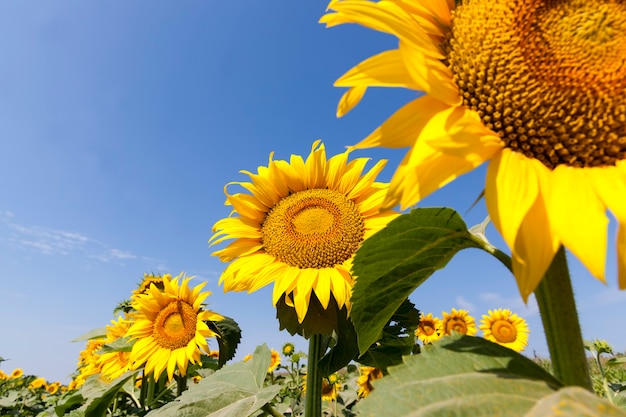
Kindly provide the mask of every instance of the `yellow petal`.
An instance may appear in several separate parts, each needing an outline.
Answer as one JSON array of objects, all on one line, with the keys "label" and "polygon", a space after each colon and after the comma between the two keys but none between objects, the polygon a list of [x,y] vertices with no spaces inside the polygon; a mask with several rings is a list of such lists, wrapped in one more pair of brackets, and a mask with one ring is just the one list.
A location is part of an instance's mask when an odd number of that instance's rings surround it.
[{"label": "yellow petal", "polygon": [[591,179],[593,187],[600,197],[604,204],[615,216],[621,222],[626,222],[626,163],[621,161],[616,166],[612,166],[593,168],[589,168],[587,172]]},{"label": "yellow petal", "polygon": [[457,106],[461,105],[462,101],[458,88],[454,82],[451,70],[441,62],[441,58],[427,56],[422,49],[401,39],[400,42],[400,51],[407,71],[411,77],[419,86],[418,90],[426,92],[429,95],[451,106]]},{"label": "yellow petal", "polygon": [[588,173],[588,169],[559,165],[552,171],[551,188],[548,204],[550,222],[562,243],[588,268],[592,275],[604,282],[604,272],[607,242],[607,233],[608,219],[605,214],[605,208],[601,202],[592,185],[592,180]]},{"label": "yellow petal", "polygon": [[339,101],[336,114],[338,118],[342,117],[355,107],[361,100],[365,93],[368,87],[360,86],[349,88],[344,94],[343,94]]},{"label": "yellow petal", "polygon": [[485,194],[486,203],[491,220],[502,235],[509,248],[514,248],[519,228],[529,209],[534,204],[539,192],[539,181],[538,177],[541,167],[537,168],[534,163],[542,164],[538,161],[526,157],[522,154],[505,148],[491,160],[487,172]]},{"label": "yellow petal", "polygon": [[622,222],[618,225],[617,236],[617,247],[618,277],[618,282],[619,288],[623,290],[626,289],[626,222]]},{"label": "yellow petal", "polygon": [[330,300],[331,290],[331,276],[332,272],[327,269],[329,268],[321,268],[318,273],[317,280],[314,287],[314,291],[316,296],[324,309],[327,309]]},{"label": "yellow petal", "polygon": [[528,211],[518,230],[515,244],[513,248],[513,270],[521,296],[526,303],[529,295],[534,291],[552,262],[560,244],[557,236],[552,233],[543,194],[540,192],[534,203]]},{"label": "yellow petal", "polygon": [[[491,158],[502,149],[502,143],[490,136],[485,136],[471,131],[463,132],[455,128],[455,122],[460,121],[466,123],[467,119],[461,116],[468,110],[464,108],[450,108],[434,113],[422,128],[415,144],[409,151],[394,174],[387,197],[382,209],[392,208],[400,202],[402,209],[410,207],[429,194],[445,185],[463,174],[472,170]],[[455,151],[455,155],[450,155],[433,147],[440,139],[444,141],[465,142],[462,153]]]},{"label": "yellow petal", "polygon": [[356,65],[335,81],[334,85],[338,87],[353,87],[355,86],[368,87],[378,86],[383,87],[402,87],[415,90],[420,89],[420,85],[416,84],[405,67],[401,52],[398,50],[388,50],[373,56]]},{"label": "yellow petal", "polygon": [[231,243],[224,249],[213,252],[211,256],[217,256],[221,261],[225,262],[229,262],[236,257],[241,256],[245,256],[255,252],[259,250],[263,247],[259,239],[238,239]]},{"label": "yellow petal", "polygon": [[408,103],[399,109],[369,135],[353,147],[359,149],[380,146],[390,148],[400,148],[414,145],[418,137],[429,121],[435,114],[445,111],[449,106],[428,96],[423,96]]}]

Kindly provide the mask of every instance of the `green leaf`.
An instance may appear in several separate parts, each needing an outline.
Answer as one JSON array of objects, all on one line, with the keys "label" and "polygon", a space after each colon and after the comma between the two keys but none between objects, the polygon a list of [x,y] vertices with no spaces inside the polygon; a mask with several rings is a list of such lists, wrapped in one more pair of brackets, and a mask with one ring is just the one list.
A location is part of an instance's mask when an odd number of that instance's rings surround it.
[{"label": "green leaf", "polygon": [[219,350],[218,368],[221,368],[226,362],[234,357],[236,352],[237,347],[241,339],[241,330],[236,321],[229,317],[224,317],[224,319],[216,322],[207,322],[207,323],[211,329],[221,335],[217,339]]},{"label": "green leaf", "polygon": [[404,357],[404,364],[389,368],[389,375],[373,382],[374,391],[355,407],[364,416],[452,416],[484,417],[498,415],[510,417],[524,416],[540,399],[553,393],[561,385],[556,379],[533,361],[511,350],[480,338],[456,334],[443,338],[422,350],[421,354]]},{"label": "green leaf", "polygon": [[87,400],[85,404],[85,417],[103,417],[107,414],[107,409],[122,388],[129,379],[134,377],[138,371],[135,371],[126,373],[109,384],[104,383],[100,381],[97,376],[88,379],[80,392]]},{"label": "green leaf", "polygon": [[122,337],[117,339],[110,343],[105,344],[98,350],[98,354],[101,354],[113,352],[130,352],[135,342],[126,337]]},{"label": "green leaf", "polygon": [[524,417],[558,417],[562,416],[575,417],[599,417],[603,416],[626,417],[626,411],[623,410],[613,405],[607,401],[580,387],[566,387],[556,392],[541,399]]},{"label": "green leaf", "polygon": [[60,401],[59,404],[54,407],[57,416],[62,416],[66,414],[71,410],[80,406],[85,401],[83,396],[79,392],[71,391],[64,395]]},{"label": "green leaf", "polygon": [[85,341],[94,339],[103,338],[106,336],[106,328],[97,328],[99,329],[94,329],[70,341],[72,342]]},{"label": "green leaf", "polygon": [[382,338],[375,343],[362,355],[356,360],[361,364],[378,368],[386,373],[389,366],[397,365],[402,363],[402,357],[411,354],[414,350],[418,348],[415,342],[415,331],[419,323],[419,312],[410,300],[405,300],[384,327],[382,333]]},{"label": "green leaf", "polygon": [[193,385],[179,397],[175,400],[158,409],[152,411],[146,415],[152,417],[236,417],[248,416],[256,412],[273,399],[280,390],[280,385],[271,385],[267,387],[263,387],[264,382],[270,362],[271,356],[269,348],[265,345],[256,348],[251,360],[227,365],[220,370],[203,379],[197,384]]},{"label": "green leaf", "polygon": [[462,219],[454,210],[447,208],[423,208],[416,209],[393,220],[386,227],[364,242],[356,254],[353,270],[357,278],[353,291],[351,317],[358,335],[359,352],[363,353],[375,342],[382,337],[383,328],[398,308],[411,293],[437,270],[443,268],[458,251],[467,248],[482,248],[476,237],[471,235]]}]

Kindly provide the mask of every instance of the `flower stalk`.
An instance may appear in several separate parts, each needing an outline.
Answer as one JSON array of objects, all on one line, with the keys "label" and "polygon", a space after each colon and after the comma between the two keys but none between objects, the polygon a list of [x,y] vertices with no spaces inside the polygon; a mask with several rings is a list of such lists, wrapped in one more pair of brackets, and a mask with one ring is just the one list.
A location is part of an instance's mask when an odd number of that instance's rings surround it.
[{"label": "flower stalk", "polygon": [[324,335],[318,334],[312,334],[309,340],[306,389],[305,402],[305,417],[321,417],[322,388],[322,378],[319,366],[319,362],[324,352]]},{"label": "flower stalk", "polygon": [[592,385],[580,326],[565,251],[562,245],[557,252],[548,270],[535,291],[555,376],[566,386],[579,386],[592,391]]}]

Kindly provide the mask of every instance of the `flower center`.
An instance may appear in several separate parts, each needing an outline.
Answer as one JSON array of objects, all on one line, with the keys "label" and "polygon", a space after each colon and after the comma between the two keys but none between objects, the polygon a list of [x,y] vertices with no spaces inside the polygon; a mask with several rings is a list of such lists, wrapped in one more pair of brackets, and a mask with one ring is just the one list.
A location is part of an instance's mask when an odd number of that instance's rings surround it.
[{"label": "flower center", "polygon": [[446,324],[446,334],[451,335],[453,330],[454,331],[464,334],[468,333],[467,332],[467,324],[463,319],[457,318],[453,318],[449,320],[448,320]]},{"label": "flower center", "polygon": [[189,342],[194,339],[196,332],[197,314],[192,306],[181,300],[171,302],[159,312],[155,320],[153,330],[153,336],[156,342],[162,347],[167,349],[174,350],[179,348],[186,347]]},{"label": "flower center", "polygon": [[517,329],[513,324],[506,320],[496,320],[491,327],[491,331],[494,338],[500,343],[511,343],[515,341],[517,337]]},{"label": "flower center", "polygon": [[614,0],[531,0],[512,2],[506,0],[466,0],[453,11],[452,23],[446,44],[447,62],[465,104],[478,113],[485,125],[503,139],[505,146],[539,160],[550,169],[562,164],[577,167],[610,166],[626,158],[626,3]]},{"label": "flower center", "polygon": [[424,322],[419,325],[420,327],[421,332],[426,335],[429,336],[433,335],[435,332],[435,327],[434,327],[432,322]]},{"label": "flower center", "polygon": [[279,260],[293,266],[301,268],[324,268],[340,264],[353,256],[363,239],[364,231],[364,224],[357,205],[337,191],[326,189],[311,189],[292,194],[280,200],[268,214],[262,226],[262,240],[265,251]]}]

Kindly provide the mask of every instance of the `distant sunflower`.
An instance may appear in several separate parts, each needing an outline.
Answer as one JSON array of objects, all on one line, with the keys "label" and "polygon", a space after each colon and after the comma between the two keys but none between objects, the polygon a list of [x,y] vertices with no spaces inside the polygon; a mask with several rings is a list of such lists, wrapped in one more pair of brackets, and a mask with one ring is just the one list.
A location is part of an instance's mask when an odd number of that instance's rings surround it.
[{"label": "distant sunflower", "polygon": [[[116,379],[130,369],[130,352],[126,351],[114,351],[99,354],[98,360],[102,377],[110,381]],[[132,321],[127,317],[120,316],[117,321],[112,320],[111,325],[106,326],[106,332],[105,343],[112,343],[126,336],[126,334],[131,325]]]},{"label": "distant sunflower", "polygon": [[4,372],[5,371],[0,370],[0,380],[5,380],[10,378],[11,377]]},{"label": "distant sunflower", "polygon": [[55,382],[46,386],[46,389],[48,393],[53,395],[57,393],[59,391],[60,387],[60,382]]},{"label": "distant sunflower", "polygon": [[518,352],[523,351],[528,343],[529,328],[525,320],[508,309],[488,310],[488,315],[484,315],[479,328],[483,331],[484,338],[490,341],[494,342]]},{"label": "distant sunflower", "polygon": [[268,373],[271,373],[280,365],[281,361],[280,353],[276,351],[273,349],[271,349],[271,359],[270,364],[268,368]]},{"label": "distant sunflower", "polygon": [[133,370],[145,365],[144,374],[153,373],[156,380],[165,370],[170,380],[177,368],[180,375],[185,375],[189,362],[196,363],[200,360],[201,353],[209,353],[207,338],[217,336],[204,321],[218,321],[224,318],[220,315],[204,309],[202,304],[211,292],[200,292],[206,283],[202,283],[190,289],[188,284],[191,277],[181,278],[182,274],[170,280],[168,276],[163,276],[163,291],[151,284],[148,292],[135,298],[133,306],[138,312],[133,323],[127,332],[127,336],[136,339],[129,358]]},{"label": "distant sunflower", "polygon": [[[338,396],[338,392],[341,388],[341,384],[337,374],[333,373],[327,377],[322,377],[321,399],[325,401],[335,401]],[[307,374],[303,375],[303,379],[302,390],[305,395],[307,388]]]},{"label": "distant sunflower", "polygon": [[451,335],[453,331],[471,336],[475,335],[478,332],[475,324],[475,320],[466,310],[462,309],[457,310],[453,308],[450,313],[442,312],[443,318],[441,328],[444,335]]},{"label": "distant sunflower", "polygon": [[350,306],[350,296],[354,280],[351,273],[352,258],[363,241],[382,228],[398,214],[390,210],[379,211],[388,185],[374,181],[387,161],[379,161],[368,172],[362,173],[368,159],[360,158],[348,162],[349,150],[327,160],[324,145],[316,140],[306,161],[300,156],[292,155],[290,161],[270,159],[267,167],[259,167],[257,174],[241,171],[250,177],[251,182],[233,182],[250,192],[230,194],[226,191],[227,203],[233,207],[233,216],[218,221],[214,226],[210,244],[216,244],[231,239],[236,239],[226,247],[213,253],[225,262],[230,262],[218,281],[224,284],[224,291],[255,291],[273,282],[273,305],[284,297],[286,304],[294,308],[299,324],[305,319],[313,295],[325,311],[333,299],[339,309]]},{"label": "distant sunflower", "polygon": [[12,371],[11,376],[12,379],[16,379],[21,378],[24,374],[23,370],[21,368],[17,368]]},{"label": "distant sunflower", "polygon": [[164,278],[171,280],[172,278],[171,274],[158,275],[150,274],[144,274],[143,280],[133,292],[131,299],[133,299],[140,295],[147,293],[150,288],[150,286],[154,284],[156,287],[162,291],[164,288],[163,282]]},{"label": "distant sunflower", "polygon": [[283,345],[282,350],[283,355],[289,357],[293,355],[295,351],[295,347],[293,343],[288,342]]},{"label": "distant sunflower", "polygon": [[442,334],[441,321],[438,317],[433,317],[432,313],[425,315],[423,314],[421,315],[419,325],[414,334],[424,343],[431,343],[436,340],[440,338]]},{"label": "distant sunflower", "polygon": [[36,389],[44,387],[44,389],[47,383],[46,379],[42,377],[39,377],[35,379],[28,385],[29,390],[30,389]]},{"label": "distant sunflower", "polygon": [[561,244],[574,253],[597,279],[604,281],[607,240],[607,208],[618,219],[617,248],[619,288],[626,288],[626,114],[626,2],[614,0],[524,1],[492,0],[388,0],[382,1],[332,0],[328,7],[334,11],[320,20],[330,26],[353,22],[398,37],[399,47],[368,58],[340,77],[334,85],[350,88],[339,102],[339,117],[357,104],[369,86],[401,87],[426,93],[402,107],[355,147],[411,147],[393,177],[383,207],[410,207],[432,192],[489,160],[484,193],[490,217],[512,251],[514,275],[524,301],[535,290]]},{"label": "distant sunflower", "polygon": [[382,370],[378,368],[366,366],[361,366],[360,369],[361,374],[358,380],[359,389],[358,390],[358,395],[363,398],[368,396],[373,390],[372,381],[382,378],[383,376]]}]

